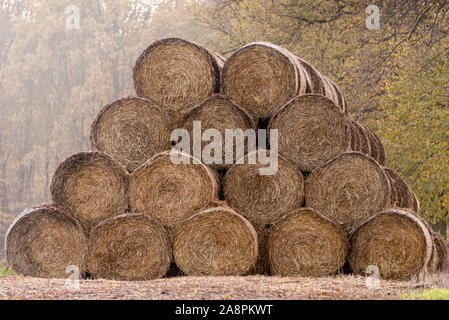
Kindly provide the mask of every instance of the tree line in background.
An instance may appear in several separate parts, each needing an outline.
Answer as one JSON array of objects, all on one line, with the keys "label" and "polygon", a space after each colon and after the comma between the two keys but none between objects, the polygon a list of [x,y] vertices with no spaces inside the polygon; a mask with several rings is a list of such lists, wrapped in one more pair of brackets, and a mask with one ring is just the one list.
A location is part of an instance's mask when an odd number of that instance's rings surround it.
[{"label": "tree line in background", "polygon": [[[380,134],[388,154],[388,166],[399,172],[415,190],[420,200],[422,212],[431,223],[449,222],[449,0],[381,0],[377,1],[341,0],[318,1],[311,0],[98,0],[89,2],[78,0],[1,0],[0,20],[0,234],[2,238],[14,217],[27,207],[50,201],[49,186],[55,167],[70,154],[89,149],[90,124],[102,106],[120,97],[133,95],[131,70],[140,52],[156,39],[167,37],[179,37],[199,42],[227,58],[238,47],[253,41],[268,41],[285,47],[314,65],[339,84],[347,98],[351,115]],[[365,24],[368,15],[365,11],[370,4],[378,5],[380,14],[380,29],[368,29]],[[67,14],[65,10],[70,4],[80,8],[80,29],[71,29],[66,26]]]}]

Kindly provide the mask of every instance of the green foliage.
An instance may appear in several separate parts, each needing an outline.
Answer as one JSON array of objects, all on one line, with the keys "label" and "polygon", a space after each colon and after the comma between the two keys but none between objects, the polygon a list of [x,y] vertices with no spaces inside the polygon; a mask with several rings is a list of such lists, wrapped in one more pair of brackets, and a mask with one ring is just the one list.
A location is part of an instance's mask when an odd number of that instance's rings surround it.
[{"label": "green foliage", "polygon": [[434,223],[442,219],[449,221],[448,211],[449,205],[449,53],[441,56],[429,69],[417,72],[415,64],[404,65],[395,69],[396,77],[385,85],[385,93],[381,99],[383,107],[379,113],[378,127],[386,144],[388,159],[388,165],[401,173],[411,185],[417,194],[420,201],[422,212]]},{"label": "green foliage", "polygon": [[410,293],[404,294],[400,297],[403,299],[410,300],[449,300],[449,289],[446,289],[442,288],[440,289],[422,290],[414,291]]},{"label": "green foliage", "polygon": [[15,275],[13,271],[11,269],[7,268],[0,268],[0,277],[10,276],[14,276]]}]

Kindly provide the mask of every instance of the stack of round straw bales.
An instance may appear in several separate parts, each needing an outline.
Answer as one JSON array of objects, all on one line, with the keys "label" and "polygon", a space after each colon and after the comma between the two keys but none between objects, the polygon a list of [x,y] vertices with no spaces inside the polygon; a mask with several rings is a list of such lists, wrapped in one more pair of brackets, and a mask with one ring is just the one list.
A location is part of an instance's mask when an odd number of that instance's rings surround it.
[{"label": "stack of round straw bales", "polygon": [[[93,123],[90,136],[92,151],[79,153],[65,159],[55,171],[50,189],[54,204],[26,209],[12,224],[6,236],[7,261],[15,271],[24,275],[43,277],[67,277],[74,266],[81,276],[121,280],[148,280],[163,277],[170,273],[200,276],[263,274],[285,276],[327,276],[341,272],[346,264],[357,274],[365,274],[375,265],[383,278],[404,279],[429,271],[441,271],[449,269],[449,250],[446,241],[432,230],[419,215],[419,202],[408,184],[394,171],[385,167],[386,156],[382,142],[372,130],[349,118],[346,100],[339,87],[312,65],[283,48],[264,42],[251,43],[237,50],[226,61],[202,46],[185,40],[172,38],[155,41],[139,56],[134,69],[134,83],[137,96],[120,99],[102,108]],[[204,137],[199,145],[192,140],[197,132],[211,132],[225,136],[228,130],[244,132],[268,128],[267,138],[256,134],[258,145],[252,145],[248,135],[244,135],[243,152],[234,144],[219,143],[220,149],[208,149],[211,136]],[[178,132],[190,134],[186,152],[172,147],[182,139]],[[276,159],[276,169],[270,174],[260,174],[268,164],[260,160],[264,158]],[[197,148],[210,155],[207,160],[196,155]]]}]

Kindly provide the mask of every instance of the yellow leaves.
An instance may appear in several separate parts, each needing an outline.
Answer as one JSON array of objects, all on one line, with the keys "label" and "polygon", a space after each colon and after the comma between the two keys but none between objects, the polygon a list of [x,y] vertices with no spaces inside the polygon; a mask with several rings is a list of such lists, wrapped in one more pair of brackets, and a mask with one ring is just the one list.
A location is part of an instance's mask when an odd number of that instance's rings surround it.
[{"label": "yellow leaves", "polygon": [[[449,206],[449,147],[448,134],[449,112],[440,106],[447,104],[447,93],[440,89],[443,83],[449,83],[449,69],[446,65],[446,72],[444,77],[434,68],[418,74],[415,66],[407,62],[398,62],[395,76],[388,79],[385,83],[384,89],[385,95],[381,97],[382,110],[379,116],[378,127],[388,154],[388,165],[402,173],[407,181],[411,184],[421,203],[422,212],[430,218],[440,219],[447,213]],[[404,58],[409,52],[403,49],[394,56],[398,59]]]}]

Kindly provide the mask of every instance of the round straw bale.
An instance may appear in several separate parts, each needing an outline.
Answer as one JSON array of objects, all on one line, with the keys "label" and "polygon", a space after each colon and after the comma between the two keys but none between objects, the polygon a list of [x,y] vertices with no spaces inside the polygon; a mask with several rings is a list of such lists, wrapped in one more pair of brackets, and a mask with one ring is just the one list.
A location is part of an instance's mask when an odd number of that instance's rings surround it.
[{"label": "round straw bale", "polygon": [[364,128],[359,122],[355,121],[353,121],[354,126],[358,132],[360,139],[360,143],[359,150],[355,150],[353,151],[358,151],[366,155],[370,156],[371,152],[370,147],[370,142],[367,131]]},{"label": "round straw bale", "polygon": [[398,194],[398,189],[397,191],[396,185],[390,175],[389,171],[385,170],[388,168],[383,167],[384,170],[386,174],[389,185],[390,194],[389,201],[387,206],[391,207],[392,208],[398,208],[398,206],[397,204],[400,198]]},{"label": "round straw bale", "polygon": [[172,259],[172,250],[168,233],[160,223],[152,219],[141,214],[124,214],[103,221],[94,228],[90,234],[89,241],[87,262],[89,271],[94,278],[100,278],[116,280],[135,281],[149,280],[163,277],[169,269]]},{"label": "round straw bale", "polygon": [[90,138],[92,147],[95,150],[107,154],[118,161],[130,171],[134,170],[155,154],[171,148],[170,136],[173,126],[171,117],[154,102],[142,98],[132,97],[127,97],[114,102],[104,107],[100,112],[92,125]]},{"label": "round straw bale", "polygon": [[352,151],[356,151],[360,150],[361,138],[358,132],[358,130],[355,126],[354,122],[352,119],[348,119],[347,132],[347,134],[350,140],[350,148]]},{"label": "round straw bale", "polygon": [[432,243],[432,250],[430,258],[428,263],[425,269],[429,272],[436,272],[438,269],[438,263],[439,255],[436,240],[437,242],[435,233],[430,225],[423,217],[419,215],[415,212],[409,209],[401,209],[399,210],[404,211],[410,214],[415,216],[426,228],[428,230],[431,237]]},{"label": "round straw bale", "polygon": [[307,95],[298,96],[293,99],[276,113],[270,121],[269,125],[269,129],[277,129],[279,136],[279,153],[294,163],[298,165],[301,170],[309,172],[326,161],[341,153],[348,151],[350,143],[347,132],[347,123],[346,118],[339,108],[330,100],[324,96],[311,94]]},{"label": "round straw bale", "polygon": [[248,273],[251,275],[257,274],[264,275],[269,275],[268,252],[269,226],[252,223],[253,228],[256,232],[258,240],[258,256],[257,261],[253,269]]},{"label": "round straw bale", "polygon": [[449,271],[449,243],[445,240],[441,234],[437,232],[431,231],[432,238],[435,245],[437,260],[436,271],[445,272]]},{"label": "round straw bale", "polygon": [[354,152],[340,154],[312,172],[306,181],[305,196],[307,206],[317,209],[321,214],[335,222],[339,223],[349,230],[361,223],[371,216],[384,209],[389,200],[389,187],[388,180],[383,170],[374,159],[360,153]]},{"label": "round straw bale", "polygon": [[310,93],[325,95],[323,80],[321,73],[313,66],[302,59],[301,58],[297,58],[301,66],[304,68],[308,75],[310,80],[311,86]]},{"label": "round straw bale", "polygon": [[172,161],[171,152],[164,152],[156,155],[151,158],[143,165],[131,174],[129,194],[130,200],[130,208],[132,212],[143,213],[161,221],[164,226],[168,228],[174,227],[200,209],[204,208],[218,197],[218,186],[217,181],[211,169],[189,155],[177,152],[172,153],[174,156],[179,157],[179,161],[188,162],[176,164]]},{"label": "round straw bale", "polygon": [[373,265],[379,268],[382,278],[387,279],[408,279],[413,275],[418,275],[426,270],[431,257],[432,247],[432,240],[428,230],[422,222],[416,217],[408,212],[395,209],[388,209],[377,214],[366,221],[351,235],[351,251],[349,255],[349,263],[354,273],[363,274],[368,266]]},{"label": "round straw bale", "polygon": [[392,205],[394,207],[402,209],[408,209],[418,213],[415,209],[420,209],[417,206],[417,201],[416,197],[411,189],[405,180],[397,173],[394,170],[384,167],[384,170],[395,192],[392,192],[390,202]]},{"label": "round straw bale", "polygon": [[5,243],[5,249],[9,266],[17,273],[26,276],[49,278],[67,278],[69,274],[65,272],[69,266],[77,266],[81,276],[86,271],[85,260],[87,248],[87,240],[81,227],[77,221],[61,208],[54,205],[47,205],[45,206],[35,207],[25,210],[16,218],[7,231]]},{"label": "round straw bale", "polygon": [[296,57],[285,49],[268,43],[260,42],[256,42],[247,45],[237,50],[226,62],[223,68],[222,75],[222,92],[232,100],[247,111],[255,118],[269,118],[280,107],[297,95],[306,93],[307,81],[304,69],[298,67],[300,65]]},{"label": "round straw bale", "polygon": [[410,189],[410,195],[412,203],[411,204],[411,208],[413,212],[419,213],[420,211],[420,206],[419,201],[415,193]]},{"label": "round straw bale", "polygon": [[[301,86],[300,85],[300,90],[299,94],[308,94],[312,93],[312,86],[313,86],[311,77],[310,76],[303,64],[297,59],[297,57],[290,53],[292,55],[293,61],[295,61],[296,66],[298,70],[299,78]],[[305,83],[305,91],[303,88],[301,83]]]},{"label": "round straw bale", "polygon": [[270,231],[269,242],[269,262],[272,275],[287,276],[327,276],[337,273],[343,266],[346,260],[348,249],[348,242],[344,231],[342,227],[321,216],[316,210],[309,208],[302,208],[290,214],[274,225]]},{"label": "round straw bale", "polygon": [[368,128],[365,127],[365,132],[367,135],[369,143],[370,152],[369,156],[370,156],[378,162],[379,162],[379,153],[378,146],[375,139],[374,134],[374,132]]},{"label": "round straw bale", "polygon": [[334,97],[333,98],[333,93],[331,85],[327,79],[323,74],[321,74],[322,82],[323,83],[324,95],[328,98],[333,101]]},{"label": "round straw bale", "polygon": [[[294,165],[278,154],[278,168],[276,173],[271,175],[261,175],[259,169],[268,166],[261,163],[259,155],[264,153],[264,150],[257,150],[257,161],[255,164],[249,163],[249,158],[256,155],[256,151],[250,153],[243,159],[242,164],[236,164],[229,169],[224,178],[223,183],[223,194],[227,203],[238,212],[254,223],[262,225],[273,223],[289,212],[293,209],[301,206],[304,200],[304,180],[301,171]],[[266,153],[271,155],[270,150]]]},{"label": "round straw bale", "polygon": [[339,87],[329,78],[327,79],[334,88],[335,90],[337,100],[335,101],[336,105],[341,107],[344,113],[347,114],[348,112],[347,108],[346,107],[346,101],[344,96]]},{"label": "round straw bale", "polygon": [[158,103],[166,110],[176,115],[181,111],[196,105],[211,95],[220,91],[220,70],[222,66],[222,59],[217,57],[212,53],[201,45],[188,41],[176,38],[167,38],[155,42],[148,47],[139,57],[134,68],[134,86],[138,95],[145,98],[154,100]]},{"label": "round straw bale", "polygon": [[[222,137],[222,151],[220,163],[205,163],[216,169],[222,169],[230,167],[232,163],[226,164],[225,153],[228,151],[225,139],[226,130],[231,130],[240,129],[244,132],[248,129],[256,130],[256,124],[250,115],[244,110],[236,105],[225,97],[219,95],[215,95],[206,100],[186,113],[177,127],[185,129],[189,131],[191,137],[193,137],[193,121],[201,121],[201,131],[204,132],[209,129],[214,129],[219,131]],[[229,150],[234,156],[234,163],[236,159],[236,145],[234,142],[233,148]],[[212,142],[202,141],[201,150],[205,150],[205,147]],[[246,137],[245,142],[244,150],[248,151],[248,142]],[[193,141],[191,141],[191,147],[193,151]]]},{"label": "round straw bale", "polygon": [[233,275],[237,276],[249,272],[254,266],[256,262],[258,254],[258,250],[257,235],[252,225],[244,218],[231,209],[224,207],[216,207],[199,212],[186,220],[176,228],[173,238],[173,242],[174,258],[177,265],[182,271],[188,275],[201,276],[229,276]]},{"label": "round straw bale", "polygon": [[322,76],[324,84],[325,92],[325,96],[332,100],[337,106],[338,98],[335,88],[332,84],[330,80],[327,76],[323,75]]},{"label": "round straw bale", "polygon": [[438,272],[437,271],[438,267],[438,258],[437,246],[434,238],[432,234],[433,233],[430,233],[432,238],[432,250],[428,265],[426,267],[427,272],[432,273]]},{"label": "round straw bale", "polygon": [[56,170],[54,174],[50,189],[53,201],[72,212],[87,232],[93,227],[101,221],[114,215],[123,213],[128,207],[128,173],[122,165],[108,156],[104,154],[96,152],[83,152],[71,156],[61,163]]},{"label": "round straw bale", "polygon": [[374,131],[367,127],[364,128],[368,131],[368,132],[373,140],[372,143],[373,144],[376,146],[377,155],[375,159],[377,160],[380,165],[385,165],[386,160],[386,156],[384,147],[382,142],[378,136]]}]

